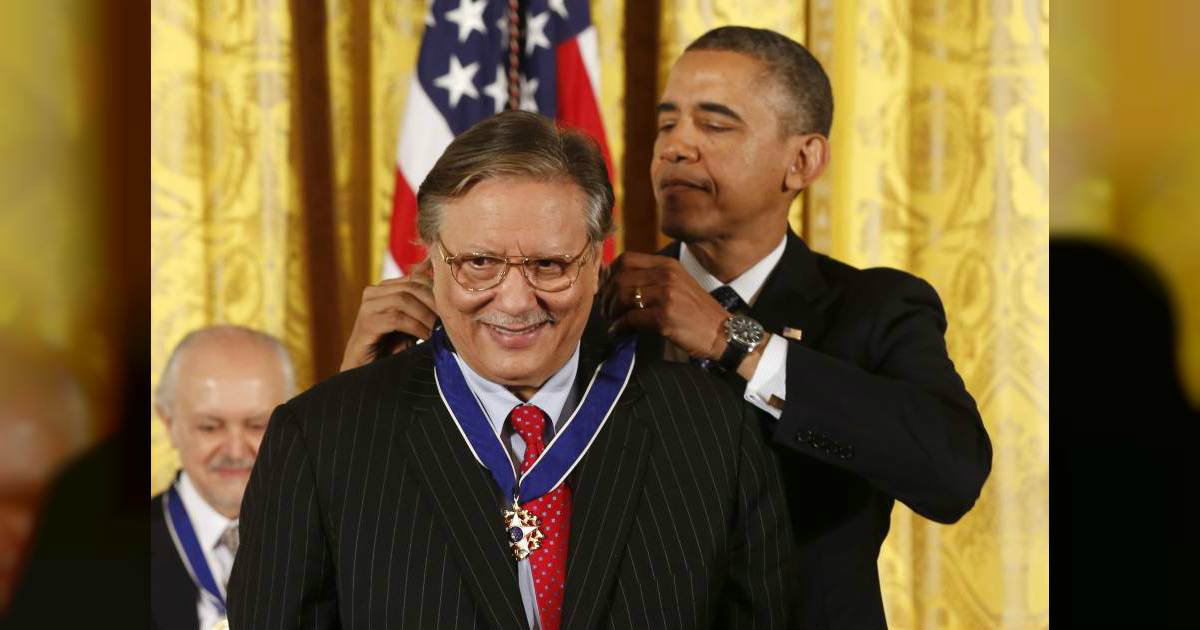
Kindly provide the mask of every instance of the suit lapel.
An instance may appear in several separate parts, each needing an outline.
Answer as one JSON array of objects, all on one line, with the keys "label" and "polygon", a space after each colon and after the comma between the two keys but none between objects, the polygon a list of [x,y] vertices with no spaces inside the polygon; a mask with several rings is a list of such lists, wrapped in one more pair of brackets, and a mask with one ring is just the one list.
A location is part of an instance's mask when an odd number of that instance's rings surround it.
[{"label": "suit lapel", "polygon": [[800,344],[811,347],[824,333],[828,325],[827,310],[838,295],[838,291],[830,287],[823,278],[817,266],[817,257],[798,236],[789,231],[783,257],[769,275],[750,313],[769,332],[781,334],[785,327],[802,331]]},{"label": "suit lapel", "polygon": [[[828,326],[826,311],[840,293],[826,283],[817,266],[817,257],[798,236],[789,230],[782,258],[769,275],[754,305],[750,310],[750,316],[760,322],[768,332],[781,334],[786,327],[803,331],[801,343],[808,346],[822,335]],[[639,340],[639,359],[644,353],[661,359],[663,351],[662,337],[645,334]],[[678,259],[681,251],[680,241],[674,241],[657,254]]]},{"label": "suit lapel", "polygon": [[636,416],[635,403],[643,395],[635,373],[605,426],[573,475],[573,503],[570,541],[563,607],[563,628],[588,628],[600,626],[611,605],[611,594],[632,522],[642,491],[646,462],[653,442],[650,432]]},{"label": "suit lapel", "polygon": [[166,524],[161,493],[151,501],[151,565],[152,591],[151,606],[156,628],[195,628],[199,626],[197,606],[198,589],[192,581],[170,537]]},{"label": "suit lapel", "polygon": [[399,447],[410,456],[415,472],[430,496],[443,530],[452,540],[451,547],[457,554],[464,578],[481,611],[488,617],[491,627],[528,628],[517,580],[516,566],[502,532],[500,497],[490,473],[475,460],[436,391],[431,356],[426,352],[414,367],[414,372],[407,381],[409,390],[402,399],[412,405],[413,421],[400,439]]}]

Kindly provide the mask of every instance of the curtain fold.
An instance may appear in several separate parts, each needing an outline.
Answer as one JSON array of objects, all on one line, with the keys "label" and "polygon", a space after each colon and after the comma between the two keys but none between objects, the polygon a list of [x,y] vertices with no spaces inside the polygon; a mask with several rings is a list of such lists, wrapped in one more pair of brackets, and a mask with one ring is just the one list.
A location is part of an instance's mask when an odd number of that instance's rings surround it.
[{"label": "curtain fold", "polygon": [[[294,356],[299,382],[311,383],[313,376],[307,259],[300,203],[294,120],[295,69],[291,48],[292,19],[286,3],[196,2],[153,2],[151,12],[151,352],[151,387],[155,387],[170,350],[189,330],[215,323],[244,324],[281,337]],[[151,425],[152,489],[164,488],[178,463],[156,418]]]},{"label": "curtain fold", "polygon": [[888,621],[892,628],[1031,628],[1048,626],[1049,480],[1048,304],[1049,137],[1048,2],[953,2],[941,0],[811,0],[809,46],[829,70],[836,98],[831,169],[810,192],[802,224],[813,247],[859,267],[890,266],[910,271],[929,281],[938,291],[948,313],[947,350],[979,406],[995,448],[992,473],[975,508],[950,528],[926,520],[897,504],[879,563]]}]

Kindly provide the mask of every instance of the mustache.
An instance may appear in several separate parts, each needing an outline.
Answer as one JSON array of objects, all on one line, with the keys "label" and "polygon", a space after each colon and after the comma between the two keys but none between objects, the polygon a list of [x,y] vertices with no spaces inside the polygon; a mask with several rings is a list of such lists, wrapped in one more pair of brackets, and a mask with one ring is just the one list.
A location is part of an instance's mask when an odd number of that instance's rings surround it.
[{"label": "mustache", "polygon": [[553,314],[543,310],[537,310],[528,312],[518,316],[513,316],[497,312],[482,313],[474,318],[476,322],[514,330],[527,328],[543,323],[554,323],[558,320]]},{"label": "mustache", "polygon": [[657,183],[660,190],[671,186],[678,185],[690,187],[709,192],[713,192],[713,186],[711,181],[702,177],[685,176],[672,172],[661,175]]},{"label": "mustache", "polygon": [[252,458],[236,458],[222,457],[209,465],[209,470],[228,469],[235,469],[252,468],[255,460]]}]

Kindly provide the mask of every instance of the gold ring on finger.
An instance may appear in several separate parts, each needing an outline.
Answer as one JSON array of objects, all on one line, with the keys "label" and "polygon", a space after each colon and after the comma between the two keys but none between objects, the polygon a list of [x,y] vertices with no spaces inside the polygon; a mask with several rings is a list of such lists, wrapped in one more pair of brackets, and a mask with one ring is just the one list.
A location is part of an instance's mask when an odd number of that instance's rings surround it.
[{"label": "gold ring on finger", "polygon": [[639,309],[645,309],[645,305],[643,299],[640,287],[635,287],[633,293],[633,298],[636,305]]}]

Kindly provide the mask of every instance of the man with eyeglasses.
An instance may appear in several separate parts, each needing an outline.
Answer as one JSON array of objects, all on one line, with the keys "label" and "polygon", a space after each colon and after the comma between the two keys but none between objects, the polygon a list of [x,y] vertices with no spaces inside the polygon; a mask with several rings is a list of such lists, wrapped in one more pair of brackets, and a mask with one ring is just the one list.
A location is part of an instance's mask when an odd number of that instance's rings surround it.
[{"label": "man with eyeglasses", "polygon": [[786,627],[793,547],[777,462],[765,444],[759,420],[712,376],[694,366],[636,359],[636,336],[609,339],[604,328],[585,332],[599,281],[599,252],[612,227],[613,195],[601,152],[592,140],[535,114],[511,111],[483,121],[454,140],[418,189],[419,233],[432,255],[430,297],[442,317],[427,343],[334,377],[278,408],[272,417],[242,504],[240,551],[229,584],[230,623],[236,628],[363,628]]}]

